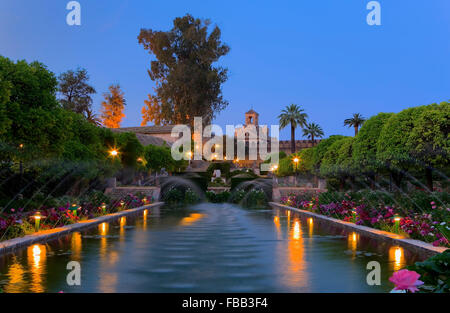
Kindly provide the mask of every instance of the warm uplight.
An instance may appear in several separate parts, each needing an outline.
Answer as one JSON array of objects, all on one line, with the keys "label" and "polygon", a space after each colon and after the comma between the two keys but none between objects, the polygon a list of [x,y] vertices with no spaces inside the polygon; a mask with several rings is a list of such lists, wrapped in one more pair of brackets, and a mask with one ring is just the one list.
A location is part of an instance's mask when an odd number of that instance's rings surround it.
[{"label": "warm uplight", "polygon": [[40,221],[42,218],[43,217],[40,212],[36,212],[36,213],[33,217],[35,220],[35,231],[38,232],[39,232],[40,226]]},{"label": "warm uplight", "polygon": [[295,163],[298,163],[300,161],[299,158],[298,159],[297,157],[293,159],[294,164]]},{"label": "warm uplight", "polygon": [[137,162],[138,162],[142,163],[143,161],[143,159],[139,157],[137,160]]},{"label": "warm uplight", "polygon": [[400,223],[401,217],[397,215],[395,215],[394,218],[394,232],[398,234],[400,230]]},{"label": "warm uplight", "polygon": [[102,203],[101,208],[103,214],[107,213],[106,212],[106,204],[104,203]]},{"label": "warm uplight", "polygon": [[22,149],[24,146],[24,144],[19,144],[19,148]]},{"label": "warm uplight", "polygon": [[114,149],[115,150],[111,150],[110,152],[110,155],[114,157],[118,155],[118,151]]}]

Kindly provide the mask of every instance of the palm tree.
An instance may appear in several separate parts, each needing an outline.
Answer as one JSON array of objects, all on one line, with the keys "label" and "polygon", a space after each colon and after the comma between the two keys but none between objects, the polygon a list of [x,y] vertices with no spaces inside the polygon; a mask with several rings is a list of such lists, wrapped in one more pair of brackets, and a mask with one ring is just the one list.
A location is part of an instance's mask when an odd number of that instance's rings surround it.
[{"label": "palm tree", "polygon": [[87,121],[95,125],[96,126],[100,126],[102,125],[100,120],[97,116],[91,109],[87,109],[85,112],[85,117]]},{"label": "palm tree", "polygon": [[354,113],[352,118],[346,119],[344,122],[344,126],[353,127],[354,127],[355,131],[355,136],[357,136],[359,128],[364,123],[366,119],[360,114],[358,113]]},{"label": "palm tree", "polygon": [[306,125],[306,126],[303,130],[303,136],[304,136],[310,139],[313,144],[315,142],[315,138],[322,138],[324,135],[324,133],[321,127],[317,124],[313,123],[310,123]]},{"label": "palm tree", "polygon": [[295,153],[295,129],[299,126],[303,128],[306,124],[307,115],[299,106],[295,104],[291,104],[291,105],[282,110],[281,114],[279,115],[280,129],[287,127],[290,123],[291,127],[291,153]]}]

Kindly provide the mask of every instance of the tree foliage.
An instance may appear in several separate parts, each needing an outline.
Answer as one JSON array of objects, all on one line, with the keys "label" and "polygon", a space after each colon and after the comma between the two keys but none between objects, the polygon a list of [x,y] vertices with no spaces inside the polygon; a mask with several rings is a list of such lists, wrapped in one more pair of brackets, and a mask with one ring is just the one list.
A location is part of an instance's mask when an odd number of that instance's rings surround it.
[{"label": "tree foliage", "polygon": [[174,18],[173,27],[170,31],[157,31],[150,29],[141,29],[138,40],[151,55],[155,56],[156,60],[151,61],[151,67],[148,72],[152,80],[156,83],[155,94],[149,94],[149,100],[145,101],[146,107],[143,108],[143,125],[150,121],[156,124],[192,124],[194,116],[203,116],[204,122],[209,123],[217,113],[224,109],[229,103],[223,99],[221,86],[227,79],[227,68],[212,65],[229,52],[229,47],[221,42],[221,30],[216,26],[209,30],[210,21],[197,19],[188,14],[183,17]]},{"label": "tree foliage", "polygon": [[295,153],[296,148],[295,139],[295,129],[298,127],[305,127],[306,125],[307,114],[296,104],[292,104],[283,109],[281,113],[278,117],[280,125],[280,130],[290,125],[291,129],[291,153]]},{"label": "tree foliage", "polygon": [[125,117],[124,110],[126,103],[124,96],[124,93],[121,89],[119,84],[109,86],[109,92],[104,93],[104,98],[105,100],[101,103],[102,107],[101,119],[104,126],[110,128],[119,128],[122,120]]},{"label": "tree foliage", "polygon": [[443,102],[438,105],[427,106],[425,110],[414,120],[414,126],[409,135],[406,142],[406,147],[413,159],[426,166],[441,167],[441,168],[448,167],[449,163],[450,149],[450,102]]},{"label": "tree foliage", "polygon": [[88,83],[89,77],[86,69],[79,68],[76,70],[70,70],[61,74],[58,78],[59,83],[58,85],[58,89],[60,96],[59,102],[60,102],[63,108],[86,116],[89,110],[91,112],[92,103],[92,99],[91,95],[95,94],[96,90]]},{"label": "tree foliage", "polygon": [[355,136],[357,136],[359,128],[364,123],[366,119],[359,113],[354,113],[352,117],[353,118],[346,119],[344,122],[344,126],[353,127],[354,127],[355,132]]},{"label": "tree foliage", "polygon": [[353,158],[355,165],[363,172],[372,172],[377,170],[381,167],[376,158],[377,148],[377,143],[382,129],[386,122],[394,113],[380,113],[372,117],[366,121],[355,138],[353,149]]}]

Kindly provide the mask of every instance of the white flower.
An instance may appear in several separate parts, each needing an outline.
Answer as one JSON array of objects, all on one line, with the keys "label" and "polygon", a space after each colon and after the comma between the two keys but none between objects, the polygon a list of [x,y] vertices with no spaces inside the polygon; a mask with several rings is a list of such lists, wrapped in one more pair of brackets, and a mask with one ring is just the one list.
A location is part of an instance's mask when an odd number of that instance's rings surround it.
[{"label": "white flower", "polygon": [[446,222],[443,222],[439,225],[443,225],[442,226],[446,224]]}]

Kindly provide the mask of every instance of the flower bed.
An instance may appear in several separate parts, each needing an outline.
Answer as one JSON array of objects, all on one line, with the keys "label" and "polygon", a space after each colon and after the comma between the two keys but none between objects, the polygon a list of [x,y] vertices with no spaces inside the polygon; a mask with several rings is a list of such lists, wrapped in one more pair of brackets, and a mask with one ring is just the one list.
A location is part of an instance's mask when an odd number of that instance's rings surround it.
[{"label": "flower bed", "polygon": [[[290,195],[282,198],[280,203],[290,206],[303,209],[349,222],[391,232],[397,232],[411,238],[433,243],[434,246],[449,246],[449,225],[447,224],[450,219],[450,209],[442,205],[438,205],[432,200],[428,206],[419,212],[413,209],[408,209],[394,205],[386,205],[381,201],[375,205],[373,201],[369,201],[364,197],[353,197],[348,194],[344,194],[344,198],[329,202],[330,198],[326,195],[312,196],[302,194],[300,195]],[[398,229],[396,229],[396,223],[393,217],[398,217]]]},{"label": "flower bed", "polygon": [[13,238],[20,237],[36,232],[36,216],[39,220],[38,225],[40,230],[46,230],[55,228],[104,215],[138,207],[151,203],[153,199],[150,200],[142,195],[137,195],[129,194],[124,197],[113,200],[103,195],[100,197],[96,196],[92,197],[90,202],[80,202],[79,205],[73,202],[68,202],[64,205],[56,207],[42,207],[37,210],[32,211],[28,211],[22,208],[14,209],[7,209],[0,213],[0,241],[8,240]]}]

